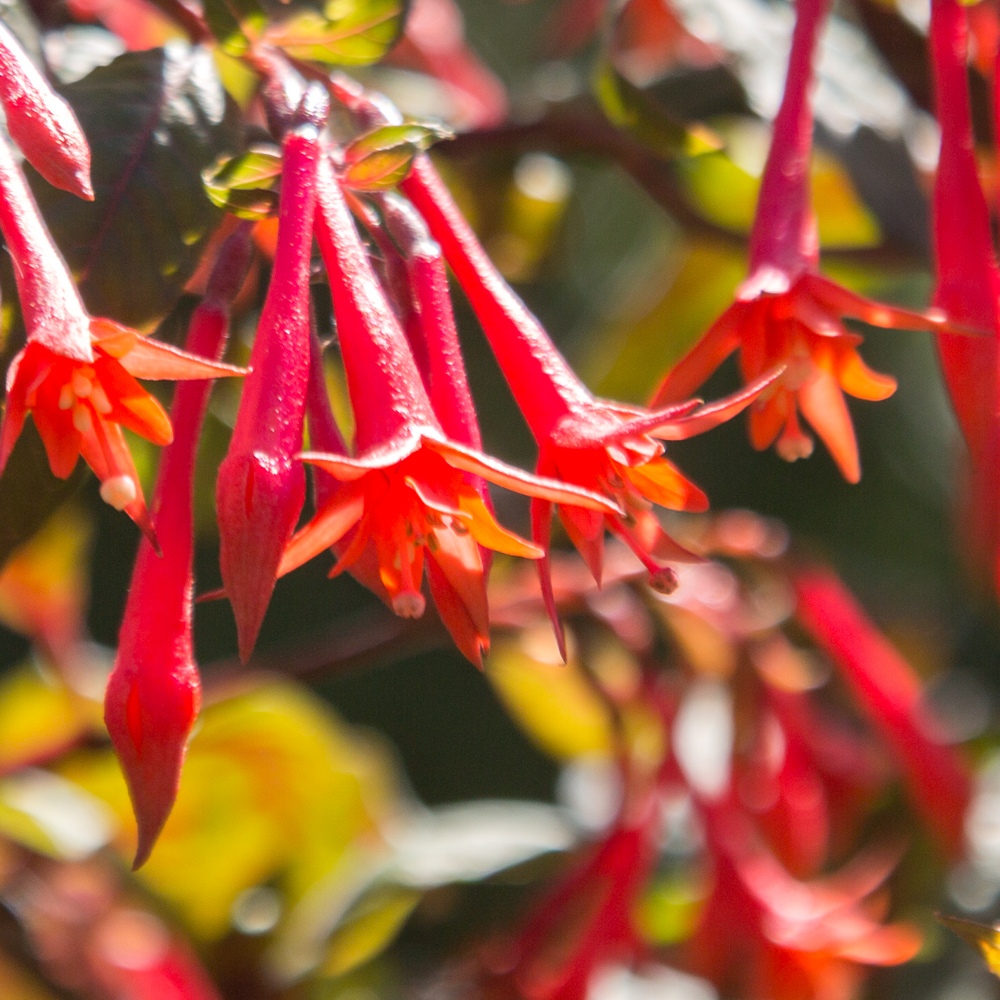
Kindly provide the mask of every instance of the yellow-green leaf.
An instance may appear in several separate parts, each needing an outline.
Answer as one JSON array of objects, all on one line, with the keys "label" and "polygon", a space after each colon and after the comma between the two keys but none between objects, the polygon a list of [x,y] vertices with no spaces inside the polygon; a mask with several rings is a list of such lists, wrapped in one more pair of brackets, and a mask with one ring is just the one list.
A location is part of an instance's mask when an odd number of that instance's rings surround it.
[{"label": "yellow-green leaf", "polygon": [[426,150],[435,142],[452,136],[451,131],[434,123],[413,123],[385,126],[355,140],[345,150],[345,168],[342,178],[346,185],[354,190],[371,191],[390,189],[398,185],[408,175],[415,157]]},{"label": "yellow-green leaf", "polygon": [[372,958],[390,944],[422,896],[422,892],[393,885],[379,885],[361,899],[352,909],[329,940],[321,973],[330,976],[340,976]]},{"label": "yellow-green leaf", "polygon": [[324,7],[323,12],[305,11],[266,31],[267,41],[298,59],[338,65],[366,65],[379,61],[397,40],[403,28],[404,5],[401,0],[333,0]]}]

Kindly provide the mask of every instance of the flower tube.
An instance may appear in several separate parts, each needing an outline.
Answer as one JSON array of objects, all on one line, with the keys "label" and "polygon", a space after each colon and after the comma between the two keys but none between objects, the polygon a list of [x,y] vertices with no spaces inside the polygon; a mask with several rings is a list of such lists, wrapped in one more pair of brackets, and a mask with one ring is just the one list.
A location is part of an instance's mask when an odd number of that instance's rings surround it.
[{"label": "flower tube", "polygon": [[[164,452],[154,498],[154,514],[164,554],[158,555],[148,540],[141,541],[120,633],[118,651],[105,696],[105,721],[126,779],[138,826],[138,843],[134,867],[140,867],[148,857],[175,801],[187,740],[200,705],[200,681],[192,650],[193,540],[193,490],[197,447],[212,382],[203,381],[179,386],[171,409],[177,436]],[[187,341],[188,350],[213,360],[221,356],[228,336],[229,305],[244,280],[252,249],[247,229],[243,227],[223,245],[204,299],[192,316]]]}]

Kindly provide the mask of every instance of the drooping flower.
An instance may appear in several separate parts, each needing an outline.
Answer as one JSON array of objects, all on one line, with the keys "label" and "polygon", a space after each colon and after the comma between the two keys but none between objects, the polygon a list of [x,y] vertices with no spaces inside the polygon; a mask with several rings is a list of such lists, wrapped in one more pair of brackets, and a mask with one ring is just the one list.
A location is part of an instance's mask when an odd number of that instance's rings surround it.
[{"label": "drooping flower", "polygon": [[[193,542],[193,509],[194,471],[198,442],[212,383],[203,381],[177,387],[172,412],[176,437],[163,454],[152,505],[163,552],[160,556],[145,538],[140,545],[121,628],[115,664],[105,693],[105,721],[125,776],[138,827],[138,842],[134,867],[140,867],[148,857],[175,801],[188,737],[200,706],[200,681],[192,650]],[[186,348],[212,361],[222,355],[228,333],[229,305],[243,282],[252,252],[247,229],[239,229],[221,249],[204,298],[192,316]]]},{"label": "drooping flower", "polygon": [[[897,859],[891,851],[863,853],[831,876],[806,882],[794,879],[757,839],[750,824],[728,801],[703,809],[706,837],[713,864],[713,888],[701,911],[697,929],[685,946],[686,963],[693,971],[714,981],[722,991],[755,997],[772,997],[778,1000],[854,1000],[862,984],[863,965],[895,965],[910,960],[921,947],[921,934],[911,924],[882,924],[880,909],[872,897],[891,872]],[[729,928],[729,936],[719,935],[719,927]]]},{"label": "drooping flower", "polygon": [[87,200],[94,200],[90,177],[90,152],[88,144],[72,110],[66,102],[51,89],[7,27],[0,23],[0,101],[3,105],[9,134],[28,160],[49,183]]},{"label": "drooping flower", "polygon": [[764,171],[749,249],[749,276],[737,290],[736,299],[695,346],[667,375],[652,399],[654,407],[688,397],[737,349],[743,380],[750,381],[782,362],[788,366],[781,380],[749,408],[749,429],[752,446],[761,451],[776,443],[777,452],[789,462],[812,454],[813,440],[798,422],[800,413],[824,443],[847,481],[858,482],[861,473],[857,444],[844,393],[866,400],[882,400],[893,394],[896,384],[892,377],[875,373],[865,365],[857,350],[863,338],[845,329],[840,318],[846,315],[880,327],[932,330],[942,328],[943,317],[886,306],[860,297],[819,274],[817,226],[812,206],[809,171],[813,128],[811,92],[817,41],[829,8],[829,0],[799,0],[783,99],[774,124],[771,148]]},{"label": "drooping flower", "polygon": [[46,230],[30,192],[6,145],[0,142],[0,227],[11,255],[27,334],[27,344],[14,358],[6,374],[7,400],[0,435],[0,470],[1,474],[30,412],[46,449],[52,473],[66,479],[80,454],[101,480],[101,497],[117,509],[125,511],[152,540],[154,533],[122,427],[127,428],[161,446],[172,440],[171,422],[159,402],[141,387],[135,378],[189,380],[243,373],[240,369],[191,355],[108,320],[89,318],[64,262]]},{"label": "drooping flower", "polygon": [[[650,572],[651,584],[663,590],[673,589],[674,573],[659,560],[696,558],[669,539],[650,509],[653,503],[677,510],[705,510],[709,501],[664,455],[662,440],[680,440],[711,429],[744,409],[779,372],[768,372],[740,393],[705,407],[697,399],[653,412],[595,398],[573,372],[537,320],[498,274],[427,158],[420,157],[402,187],[426,221],[476,311],[519,406],[539,446],[538,475],[555,477],[613,498],[619,510],[608,512],[560,501],[559,511],[564,527],[600,581],[605,528],[624,539]],[[553,501],[540,497],[532,502],[533,539],[547,552]],[[538,562],[543,590],[562,647],[563,642],[555,612],[546,556]]]},{"label": "drooping flower", "polygon": [[345,484],[289,543],[279,571],[290,571],[336,543],[353,528],[353,539],[340,556],[334,574],[351,567],[368,551],[374,551],[380,583],[397,615],[419,618],[426,604],[419,590],[426,566],[431,592],[443,620],[462,652],[477,665],[489,641],[484,567],[478,546],[536,559],[542,551],[498,525],[480,495],[463,473],[472,473],[519,492],[607,512],[616,509],[609,500],[565,484],[528,475],[447,437],[432,407],[405,337],[370,267],[329,160],[320,161],[316,235],[329,275],[340,344],[356,421],[356,455],[308,453],[302,457]]},{"label": "drooping flower", "polygon": [[971,457],[969,549],[974,561],[983,565],[1000,588],[1000,356],[1000,282],[989,212],[976,169],[967,69],[968,35],[967,15],[961,4],[937,1],[932,5],[931,36],[937,115],[941,128],[941,145],[933,199],[933,225],[937,278],[934,301],[952,320],[988,332],[987,336],[973,337],[942,333],[937,337],[938,352],[947,388]]},{"label": "drooping flower", "polygon": [[320,129],[327,115],[327,98],[321,87],[310,87],[301,103],[296,122],[284,138],[278,238],[273,271],[251,355],[252,374],[245,381],[238,415],[227,455],[220,466],[217,487],[221,574],[236,618],[241,658],[246,661],[253,650],[275,583],[282,551],[296,524],[305,496],[305,472],[295,457],[301,449],[309,368],[309,260],[311,250]]}]

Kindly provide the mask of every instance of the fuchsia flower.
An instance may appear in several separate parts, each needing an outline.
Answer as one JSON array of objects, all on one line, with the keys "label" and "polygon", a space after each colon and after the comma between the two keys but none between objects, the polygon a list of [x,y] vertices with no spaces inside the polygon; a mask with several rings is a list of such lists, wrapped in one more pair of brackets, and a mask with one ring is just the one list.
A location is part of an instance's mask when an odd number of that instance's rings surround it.
[{"label": "fuchsia flower", "polygon": [[743,380],[750,381],[779,364],[787,365],[783,378],[751,406],[749,414],[750,441],[760,451],[775,443],[779,454],[789,462],[812,454],[813,441],[798,422],[800,412],[825,444],[847,481],[857,482],[861,474],[855,434],[843,393],[870,400],[883,400],[895,392],[895,379],[870,371],[856,351],[863,338],[844,329],[840,316],[849,316],[879,327],[937,330],[943,326],[943,318],[882,305],[860,297],[819,274],[817,225],[811,203],[809,172],[813,127],[810,91],[817,43],[830,0],[799,0],[783,100],[774,124],[772,143],[762,181],[749,250],[749,276],[737,291],[736,299],[695,346],[667,375],[653,397],[653,406],[688,397],[737,349]]},{"label": "fuchsia flower", "polygon": [[934,189],[934,239],[937,273],[934,301],[952,320],[988,332],[989,336],[971,337],[940,332],[937,339],[940,360],[951,401],[969,449],[972,468],[970,550],[975,560],[988,563],[996,586],[1000,587],[1000,322],[1000,278],[994,249],[989,211],[977,176],[967,74],[968,33],[967,14],[959,3],[936,0],[932,5],[931,37],[937,113],[942,133],[940,155]]},{"label": "fuchsia flower", "polygon": [[785,1000],[853,1000],[861,984],[862,965],[895,965],[910,960],[921,947],[921,934],[908,924],[881,924],[882,908],[874,895],[894,868],[897,858],[891,851],[861,855],[835,874],[807,882],[794,879],[754,836],[752,827],[729,801],[703,808],[706,837],[713,864],[713,886],[700,914],[697,930],[686,944],[687,964],[697,973],[713,980],[725,993]]},{"label": "fuchsia flower", "polygon": [[223,582],[236,618],[241,658],[246,662],[253,649],[277,578],[282,552],[297,522],[305,497],[305,472],[295,457],[302,447],[306,394],[309,372],[309,265],[316,198],[316,173],[319,156],[319,132],[327,114],[327,98],[321,87],[310,87],[297,114],[298,121],[285,136],[277,250],[271,279],[251,355],[252,374],[246,379],[228,454],[220,466],[217,484],[217,505],[221,544],[220,559]]},{"label": "fuchsia flower", "polygon": [[13,262],[28,342],[12,362],[7,373],[7,401],[0,433],[0,474],[7,463],[28,413],[32,414],[54,474],[66,479],[80,454],[101,480],[101,498],[132,518],[152,541],[154,535],[132,459],[122,432],[123,426],[160,445],[169,444],[173,433],[168,415],[135,379],[202,379],[243,373],[240,369],[187,354],[106,319],[89,318],[64,262],[47,231],[21,173],[4,144],[0,142],[0,226]]},{"label": "fuchsia flower", "polygon": [[87,200],[94,200],[90,177],[90,150],[86,139],[69,105],[50,88],[7,27],[0,23],[0,101],[3,105],[9,134],[28,160],[49,183]]},{"label": "fuchsia flower", "polygon": [[[177,387],[172,414],[178,434],[163,454],[152,507],[164,554],[159,555],[148,540],[141,542],[120,632],[118,652],[105,695],[105,721],[124,773],[138,826],[138,843],[134,867],[144,864],[174,804],[188,737],[200,705],[200,681],[192,650],[193,483],[197,446],[211,388],[209,380]],[[192,318],[187,341],[188,350],[212,360],[221,356],[228,334],[228,308],[245,278],[252,247],[246,230],[242,228],[223,245],[205,296]]]},{"label": "fuchsia flower", "polygon": [[[420,157],[402,188],[427,222],[473,306],[539,447],[537,474],[555,477],[613,498],[619,509],[604,511],[537,496],[532,504],[533,538],[547,552],[553,502],[558,502],[562,523],[599,582],[601,574],[604,530],[609,529],[624,539],[650,572],[652,585],[670,590],[675,582],[673,572],[657,560],[696,558],[669,539],[650,510],[652,502],[676,510],[705,510],[707,497],[664,457],[661,440],[680,440],[709,430],[743,410],[781,371],[767,373],[740,393],[705,407],[697,399],[654,412],[594,398],[564,360],[536,319],[496,271],[427,158]],[[562,647],[563,640],[555,611],[546,556],[539,563],[542,589]]]},{"label": "fuchsia flower", "polygon": [[499,526],[466,472],[526,494],[606,512],[615,510],[612,502],[588,491],[523,473],[447,436],[430,402],[403,333],[369,265],[330,163],[324,158],[319,166],[319,207],[316,217],[316,236],[328,270],[342,356],[355,415],[357,455],[310,452],[301,456],[344,484],[287,546],[279,571],[285,574],[338,542],[353,528],[353,538],[342,552],[333,573],[352,568],[367,551],[374,550],[379,582],[397,615],[419,618],[426,604],[419,588],[426,565],[431,592],[442,618],[462,652],[477,665],[488,642],[488,618],[483,563],[479,546],[534,559],[542,554],[538,548]]}]

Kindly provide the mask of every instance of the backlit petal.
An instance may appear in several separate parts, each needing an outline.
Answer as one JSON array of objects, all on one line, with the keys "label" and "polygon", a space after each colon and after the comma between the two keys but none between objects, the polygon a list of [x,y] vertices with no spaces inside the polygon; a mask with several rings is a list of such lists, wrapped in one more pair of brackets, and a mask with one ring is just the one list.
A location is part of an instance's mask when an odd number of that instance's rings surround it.
[{"label": "backlit petal", "polygon": [[650,406],[657,407],[690,397],[740,344],[740,323],[746,311],[746,306],[737,302],[725,311],[686,356],[681,359],[665,377],[651,399]]},{"label": "backlit petal", "polygon": [[661,458],[640,466],[631,468],[619,467],[618,472],[627,477],[643,496],[652,502],[673,510],[702,511],[708,509],[709,504],[707,496],[696,486],[682,475],[678,469],[670,462]]},{"label": "backlit petal", "polygon": [[278,570],[278,577],[285,575],[339,542],[350,528],[354,526],[361,517],[364,509],[364,495],[358,485],[351,484],[338,492],[332,501],[305,526],[291,538],[282,555]]},{"label": "backlit petal", "polygon": [[99,381],[104,390],[111,408],[108,418],[124,426],[157,445],[168,445],[173,439],[173,432],[169,417],[161,405],[118,363],[112,359],[98,358],[94,366]]},{"label": "backlit petal", "polygon": [[847,481],[853,483],[859,482],[861,474],[857,444],[851,419],[841,390],[833,376],[826,372],[818,370],[799,390],[797,395],[800,411],[824,443]]},{"label": "backlit petal", "polygon": [[875,401],[886,399],[894,393],[897,386],[896,380],[891,376],[875,372],[866,365],[856,350],[849,349],[839,353],[836,363],[836,377],[842,389],[849,394],[858,398]]},{"label": "backlit petal", "polygon": [[479,544],[491,550],[522,558],[537,559],[543,555],[543,550],[538,546],[503,528],[496,521],[479,494],[471,490],[467,492],[463,491],[459,498],[460,510],[469,517],[468,527],[473,536]]}]

